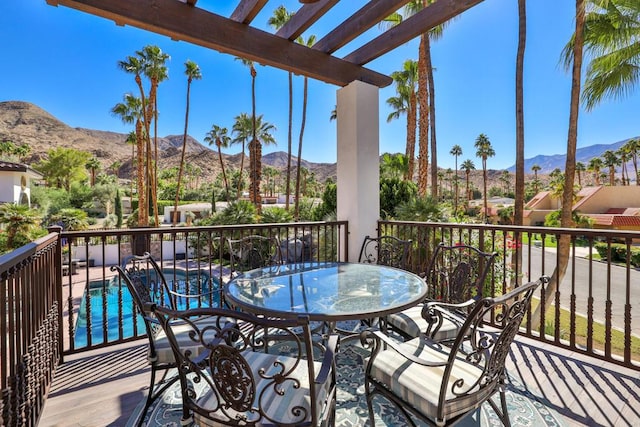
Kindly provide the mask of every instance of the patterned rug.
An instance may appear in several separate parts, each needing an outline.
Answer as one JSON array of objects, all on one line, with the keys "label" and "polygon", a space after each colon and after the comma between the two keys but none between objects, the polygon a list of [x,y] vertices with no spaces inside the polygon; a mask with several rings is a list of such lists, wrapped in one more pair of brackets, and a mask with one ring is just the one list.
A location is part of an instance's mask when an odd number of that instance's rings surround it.
[{"label": "patterned rug", "polygon": [[[341,345],[337,360],[338,365],[336,423],[336,427],[355,427],[370,426],[363,384],[363,360],[368,356],[368,351],[356,345],[349,344]],[[512,379],[506,392],[509,413],[512,426],[533,427],[567,427],[560,415],[546,407],[540,399],[524,389],[526,388]],[[181,396],[179,384],[177,383],[168,389],[161,399],[156,400],[146,415],[143,425],[148,427],[171,426],[180,426],[181,410]],[[381,397],[374,398],[375,426],[408,426],[398,410]],[[457,426],[502,426],[501,422],[489,404],[485,403],[480,409],[460,422]],[[135,410],[126,427],[136,426],[144,403],[143,400]]]}]

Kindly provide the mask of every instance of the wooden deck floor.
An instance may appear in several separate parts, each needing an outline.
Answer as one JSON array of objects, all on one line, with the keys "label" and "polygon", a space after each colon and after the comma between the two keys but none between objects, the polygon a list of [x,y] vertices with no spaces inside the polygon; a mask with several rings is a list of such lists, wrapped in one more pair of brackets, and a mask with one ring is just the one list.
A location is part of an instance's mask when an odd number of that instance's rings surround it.
[{"label": "wooden deck floor", "polygon": [[[508,371],[511,377],[523,384],[533,393],[547,400],[547,406],[561,414],[568,426],[627,426],[640,427],[640,372],[576,354],[532,340],[520,338],[513,346],[508,362]],[[149,376],[145,355],[146,349],[144,340],[135,343],[68,357],[58,369],[40,422],[39,427],[104,426],[120,427],[124,426],[135,407],[146,394]]]}]

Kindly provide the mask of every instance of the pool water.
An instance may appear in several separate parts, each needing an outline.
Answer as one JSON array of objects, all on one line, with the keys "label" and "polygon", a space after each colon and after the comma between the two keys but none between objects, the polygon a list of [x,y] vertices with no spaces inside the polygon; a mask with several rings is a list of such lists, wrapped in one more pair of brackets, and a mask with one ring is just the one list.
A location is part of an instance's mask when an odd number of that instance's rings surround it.
[{"label": "pool water", "polygon": [[[133,299],[124,282],[120,281],[117,275],[108,281],[98,280],[89,283],[89,300],[90,310],[87,309],[87,293],[83,295],[77,315],[74,344],[75,349],[89,346],[87,316],[90,311],[91,339],[91,345],[101,344],[105,342],[103,327],[106,319],[107,332],[106,343],[120,339],[120,332],[118,324],[119,316],[119,301],[121,297],[122,331],[122,338],[128,338],[146,333],[142,317],[138,313],[134,324],[134,304]],[[189,271],[189,281],[184,270],[163,269],[163,272],[170,288],[184,294],[188,285],[191,294],[198,293],[205,293],[219,288],[217,280],[204,272]],[[185,299],[176,301],[178,309],[187,309]],[[213,299],[214,306],[218,305],[219,295],[214,292]],[[201,305],[205,307],[209,305],[208,297],[201,300]],[[194,308],[195,300],[189,299],[190,308]],[[103,316],[103,307],[106,307],[106,316]],[[176,281],[175,288],[173,283],[174,279]]]}]

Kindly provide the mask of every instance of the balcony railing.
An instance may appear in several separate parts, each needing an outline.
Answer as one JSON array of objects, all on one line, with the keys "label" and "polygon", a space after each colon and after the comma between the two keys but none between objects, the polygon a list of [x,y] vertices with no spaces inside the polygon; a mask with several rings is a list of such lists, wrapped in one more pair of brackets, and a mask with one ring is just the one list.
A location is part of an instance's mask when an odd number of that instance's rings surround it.
[{"label": "balcony railing", "polygon": [[[2,394],[2,419],[5,425],[35,425],[56,365],[64,355],[112,345],[141,338],[144,329],[134,313],[127,290],[110,268],[133,252],[150,251],[160,262],[171,285],[177,290],[218,290],[218,296],[202,303],[221,304],[223,299],[221,283],[228,279],[228,251],[222,243],[225,239],[255,234],[279,237],[287,260],[348,260],[349,244],[359,246],[361,242],[348,241],[348,222],[322,222],[286,224],[168,228],[55,233],[0,258],[1,296],[6,302],[0,308],[0,330],[5,338],[0,342]],[[391,234],[414,241],[410,256],[411,271],[423,272],[432,250],[439,241],[469,243],[500,254],[481,293],[488,295],[498,295],[521,282],[553,273],[559,259],[554,242],[569,235],[571,246],[567,272],[546,304],[544,291],[534,305],[541,308],[541,323],[533,324],[530,315],[522,333],[535,339],[635,369],[640,371],[640,272],[630,255],[632,247],[640,241],[640,232],[629,232],[481,225],[380,221],[379,234]],[[621,244],[626,253],[621,263],[612,262],[615,244]],[[594,245],[599,242],[604,243],[606,260],[598,259]]]},{"label": "balcony railing", "polygon": [[[618,364],[640,370],[640,271],[640,256],[632,256],[633,251],[640,251],[640,232],[631,232],[585,229],[572,229],[440,223],[388,222],[380,221],[379,234],[391,234],[403,239],[412,239],[414,243],[410,258],[411,269],[415,272],[423,272],[432,250],[441,240],[451,245],[460,242],[480,247],[487,251],[496,251],[500,254],[489,275],[483,293],[487,296],[498,295],[520,283],[546,275],[554,279],[546,291],[554,290],[551,296],[544,293],[532,306],[539,309],[541,320],[537,325],[532,324],[530,315],[524,334],[541,341],[569,349]],[[570,240],[570,252],[566,271],[559,286],[555,286],[555,269],[561,260],[555,244],[564,236]],[[597,244],[603,246],[604,260],[596,249]]]}]

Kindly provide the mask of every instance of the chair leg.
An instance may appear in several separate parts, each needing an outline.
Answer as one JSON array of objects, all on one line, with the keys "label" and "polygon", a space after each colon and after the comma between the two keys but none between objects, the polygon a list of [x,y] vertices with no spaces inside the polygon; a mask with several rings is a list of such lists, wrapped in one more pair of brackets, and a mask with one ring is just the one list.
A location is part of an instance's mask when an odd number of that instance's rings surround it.
[{"label": "chair leg", "polygon": [[505,427],[509,427],[511,426],[508,412],[506,398],[505,387],[503,384],[500,389],[500,396],[502,411],[502,416],[501,418]]}]

